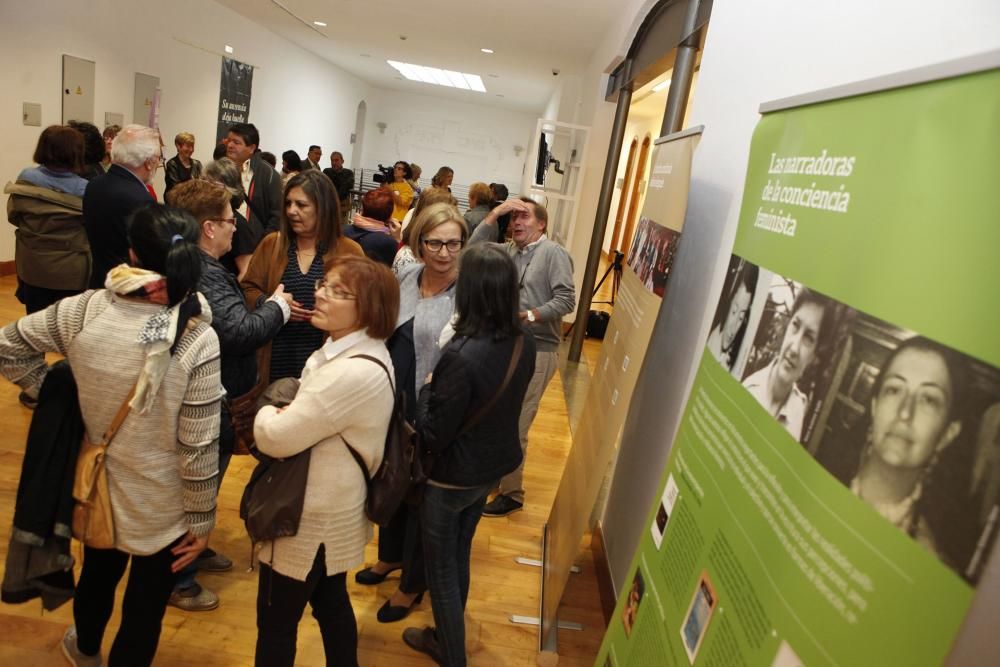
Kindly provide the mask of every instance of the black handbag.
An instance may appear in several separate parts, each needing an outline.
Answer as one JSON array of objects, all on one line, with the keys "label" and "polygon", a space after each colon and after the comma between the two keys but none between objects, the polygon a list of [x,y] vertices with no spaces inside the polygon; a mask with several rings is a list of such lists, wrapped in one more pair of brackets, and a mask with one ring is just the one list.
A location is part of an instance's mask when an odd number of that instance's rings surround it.
[{"label": "black handbag", "polygon": [[244,520],[248,534],[254,543],[297,535],[303,508],[311,454],[311,448],[292,456],[284,459],[273,458],[257,453],[261,460],[255,468],[244,490],[240,505],[240,517]]}]

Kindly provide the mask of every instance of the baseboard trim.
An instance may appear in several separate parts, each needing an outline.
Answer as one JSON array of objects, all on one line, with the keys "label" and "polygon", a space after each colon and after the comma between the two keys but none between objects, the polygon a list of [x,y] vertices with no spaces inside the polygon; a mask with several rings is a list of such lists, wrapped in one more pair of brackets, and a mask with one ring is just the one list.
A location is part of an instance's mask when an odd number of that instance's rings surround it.
[{"label": "baseboard trim", "polygon": [[7,261],[0,261],[0,276],[5,276],[12,275],[16,274],[16,266],[14,260]]},{"label": "baseboard trim", "polygon": [[606,626],[610,623],[613,616],[617,601],[615,594],[603,536],[603,530],[601,522],[597,522],[592,531],[590,545],[593,555],[593,560],[601,601],[602,611]]}]

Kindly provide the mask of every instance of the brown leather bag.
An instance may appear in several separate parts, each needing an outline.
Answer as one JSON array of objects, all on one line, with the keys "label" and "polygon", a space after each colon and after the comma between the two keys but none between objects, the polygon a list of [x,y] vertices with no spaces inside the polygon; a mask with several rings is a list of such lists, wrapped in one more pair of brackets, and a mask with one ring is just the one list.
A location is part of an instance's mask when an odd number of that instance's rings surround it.
[{"label": "brown leather bag", "polygon": [[83,437],[75,471],[73,494],[76,503],[73,510],[72,525],[73,536],[87,546],[100,549],[110,549],[115,547],[115,531],[106,470],[106,452],[107,448],[130,411],[129,404],[135,393],[134,385],[99,443],[90,442],[85,432]]}]

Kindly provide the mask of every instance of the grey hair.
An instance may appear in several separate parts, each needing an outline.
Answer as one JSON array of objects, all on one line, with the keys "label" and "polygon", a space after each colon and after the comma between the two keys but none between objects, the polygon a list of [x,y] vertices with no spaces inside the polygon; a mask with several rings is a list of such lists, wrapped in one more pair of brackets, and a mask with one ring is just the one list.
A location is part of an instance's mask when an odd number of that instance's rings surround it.
[{"label": "grey hair", "polygon": [[205,165],[204,176],[207,180],[219,183],[226,187],[232,196],[243,196],[244,193],[241,174],[235,163],[231,159],[224,157]]},{"label": "grey hair", "polygon": [[131,124],[123,127],[113,140],[111,151],[111,161],[133,169],[141,168],[146,161],[157,158],[161,148],[159,130],[136,124]]}]

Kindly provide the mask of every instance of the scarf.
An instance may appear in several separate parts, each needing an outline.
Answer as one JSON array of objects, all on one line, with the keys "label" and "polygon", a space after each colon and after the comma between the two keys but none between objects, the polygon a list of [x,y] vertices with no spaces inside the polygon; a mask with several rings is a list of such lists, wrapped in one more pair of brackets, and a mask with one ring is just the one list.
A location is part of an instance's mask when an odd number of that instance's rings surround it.
[{"label": "scarf", "polygon": [[353,222],[354,226],[367,231],[390,234],[390,229],[386,223],[364,216],[359,213],[354,215]]},{"label": "scarf", "polygon": [[143,415],[150,410],[169,365],[174,348],[185,331],[201,322],[211,324],[211,309],[200,292],[194,292],[172,307],[168,306],[167,285],[166,278],[155,272],[122,264],[111,269],[106,277],[105,288],[118,295],[162,305],[162,309],[149,318],[139,331],[137,342],[146,347],[146,357],[137,381],[135,394],[129,406]]}]

